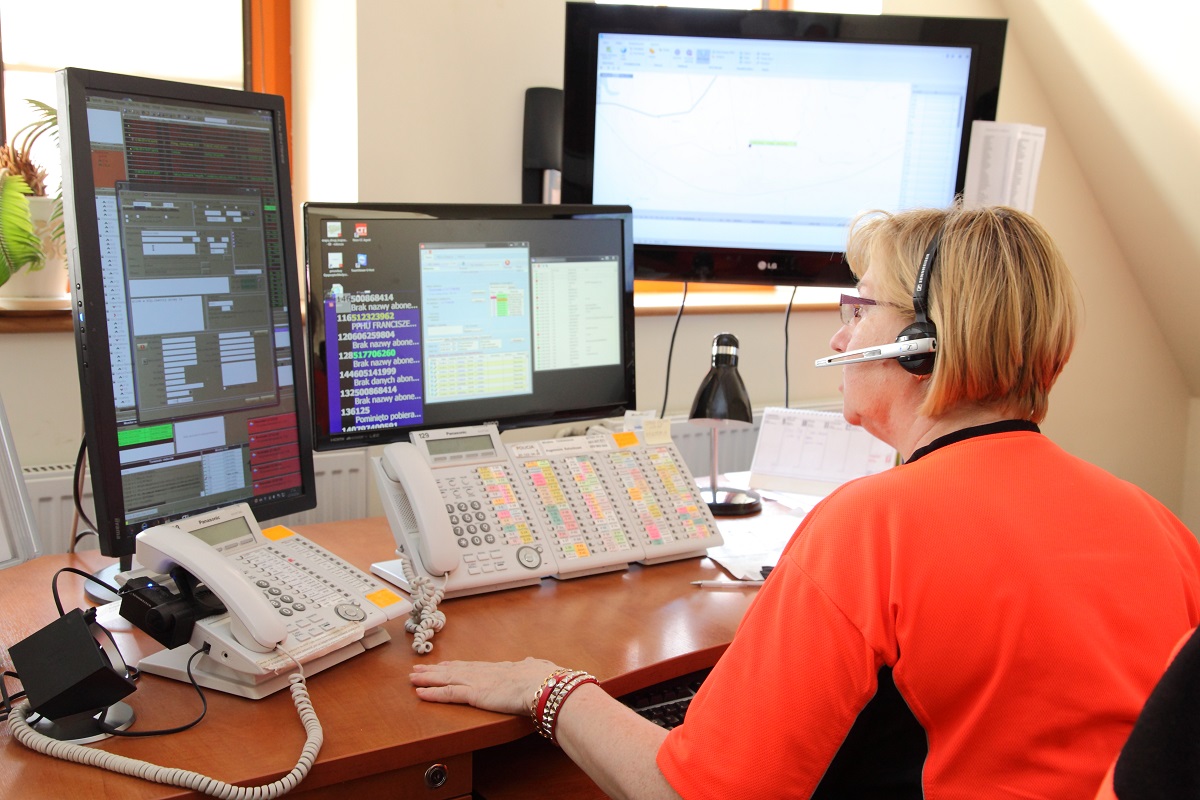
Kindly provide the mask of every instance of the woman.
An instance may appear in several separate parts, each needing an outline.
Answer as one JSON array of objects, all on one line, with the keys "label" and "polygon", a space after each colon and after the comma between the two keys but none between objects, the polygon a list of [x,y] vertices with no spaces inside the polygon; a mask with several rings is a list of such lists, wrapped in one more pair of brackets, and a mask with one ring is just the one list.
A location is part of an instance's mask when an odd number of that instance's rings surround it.
[{"label": "woman", "polygon": [[611,795],[633,797],[1090,797],[1095,793],[1178,637],[1200,622],[1200,544],[1174,516],[1146,493],[1061,450],[1039,432],[1051,387],[1071,354],[1076,324],[1073,283],[1059,253],[1035,219],[1008,208],[954,209],[870,215],[852,229],[847,256],[859,279],[859,298],[844,298],[841,327],[830,342],[838,354],[894,342],[915,321],[914,286],[923,256],[936,249],[926,282],[928,320],[937,328],[933,365],[886,359],[846,363],[842,387],[845,417],[898,449],[903,465],[841,486],[805,518],[679,727],[667,734],[626,709],[583,676],[548,680],[557,665],[531,659],[517,663],[455,662],[415,666],[411,679],[421,699],[529,714]]}]

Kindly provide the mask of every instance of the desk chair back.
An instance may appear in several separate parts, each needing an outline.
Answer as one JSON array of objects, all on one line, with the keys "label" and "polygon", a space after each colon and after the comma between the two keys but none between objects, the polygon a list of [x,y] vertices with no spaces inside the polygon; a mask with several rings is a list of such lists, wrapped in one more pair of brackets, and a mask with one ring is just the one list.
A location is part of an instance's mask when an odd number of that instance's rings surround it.
[{"label": "desk chair back", "polygon": [[1191,633],[1153,689],[1096,800],[1165,800],[1179,798],[1200,798],[1200,628],[1195,628]]}]

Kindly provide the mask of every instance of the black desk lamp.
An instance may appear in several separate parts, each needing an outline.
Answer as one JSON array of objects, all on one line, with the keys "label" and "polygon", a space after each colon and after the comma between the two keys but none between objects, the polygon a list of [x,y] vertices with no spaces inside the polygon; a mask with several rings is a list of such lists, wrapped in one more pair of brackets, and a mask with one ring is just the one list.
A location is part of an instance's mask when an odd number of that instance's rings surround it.
[{"label": "black desk lamp", "polygon": [[753,424],[753,414],[747,391],[737,370],[738,354],[738,339],[730,333],[720,333],[714,338],[712,350],[712,364],[697,393],[689,417],[691,423],[711,427],[710,509],[715,516],[747,515],[761,512],[761,500],[754,491],[718,487],[718,439],[720,429],[746,427]]}]

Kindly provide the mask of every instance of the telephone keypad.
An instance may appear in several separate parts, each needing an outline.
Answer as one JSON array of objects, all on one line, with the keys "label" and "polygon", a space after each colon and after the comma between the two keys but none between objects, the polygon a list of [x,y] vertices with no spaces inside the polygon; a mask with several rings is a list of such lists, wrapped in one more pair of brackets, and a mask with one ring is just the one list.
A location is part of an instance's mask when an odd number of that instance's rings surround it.
[{"label": "telephone keypad", "polygon": [[328,635],[350,624],[367,620],[367,613],[358,603],[356,598],[369,594],[382,586],[375,580],[311,542],[296,536],[233,555],[242,572],[261,590],[281,616],[287,620],[286,627],[289,635],[299,642],[311,642],[315,635]]},{"label": "telephone keypad", "polygon": [[[510,565],[502,556],[502,551],[481,549],[499,544],[512,546],[534,544],[534,533],[518,495],[513,486],[513,478],[504,464],[484,464],[475,467],[455,469],[452,474],[436,476],[436,483],[445,500],[457,546],[464,550],[463,559],[469,574],[504,572]],[[518,563],[532,569],[541,564],[540,555],[533,566],[518,558]]]}]

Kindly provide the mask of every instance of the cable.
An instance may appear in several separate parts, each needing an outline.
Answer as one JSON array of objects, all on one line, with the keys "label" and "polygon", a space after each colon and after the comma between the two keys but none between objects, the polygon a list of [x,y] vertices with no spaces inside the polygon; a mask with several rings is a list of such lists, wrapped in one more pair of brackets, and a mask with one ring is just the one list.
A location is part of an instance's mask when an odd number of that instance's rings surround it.
[{"label": "cable", "polygon": [[684,281],[680,305],[675,320],[669,344],[664,385],[664,392],[662,405],[660,409],[660,418],[666,419],[666,409],[674,344],[680,321],[684,308],[688,291],[688,282]]},{"label": "cable", "polygon": [[[84,476],[83,463],[86,450],[86,436],[82,440],[75,461],[73,479],[73,501],[75,510],[72,522],[72,537],[69,552],[74,553],[76,545],[82,537],[88,533],[93,533],[97,532],[97,526],[90,519],[82,507],[83,484]],[[81,519],[90,530],[75,536],[77,525]]]},{"label": "cable", "polygon": [[73,567],[63,567],[54,573],[52,580],[52,595],[58,612],[60,617],[65,614],[59,595],[57,587],[57,582],[58,578],[62,573],[66,572],[78,575],[98,584],[106,589],[115,595],[121,594],[121,590],[113,586],[91,574]]},{"label": "cable", "polygon": [[[195,651],[186,663],[186,673],[189,681],[197,693],[202,703],[202,710],[198,717],[186,724],[172,728],[146,731],[128,731],[115,728],[104,721],[105,711],[97,713],[96,721],[98,728],[102,731],[111,735],[120,737],[137,738],[172,734],[185,731],[195,726],[205,717],[208,709],[206,696],[194,677],[192,670],[193,664],[197,657],[210,651],[211,647],[207,642],[203,648]],[[101,626],[97,626],[108,633],[111,640],[111,634]]]},{"label": "cable", "polygon": [[164,767],[67,742],[55,740],[36,731],[28,724],[29,702],[23,699],[13,710],[7,723],[12,737],[28,748],[47,755],[167,785],[177,786],[227,800],[269,800],[280,796],[291,790],[302,781],[315,761],[323,743],[323,731],[309,697],[302,668],[295,658],[280,646],[277,651],[297,664],[297,672],[289,676],[292,698],[306,732],[306,740],[296,765],[286,776],[272,783],[254,787],[240,787],[186,770]]},{"label": "cable", "polygon": [[784,408],[789,408],[789,366],[788,362],[789,348],[790,343],[789,338],[789,327],[790,315],[794,301],[797,292],[798,286],[794,286],[785,312],[784,329],[784,345],[783,354],[784,380],[785,384],[784,391]]},{"label": "cable", "polygon": [[402,553],[399,557],[404,576],[409,583],[412,606],[409,619],[405,621],[405,630],[413,636],[412,648],[419,656],[429,653],[433,646],[430,639],[445,626],[446,615],[437,608],[444,595],[444,587],[435,585],[431,577],[416,574],[408,558]]},{"label": "cable", "polygon": [[7,719],[15,702],[25,697],[25,691],[22,690],[10,695],[7,688],[4,678],[11,678],[19,680],[18,674],[12,671],[5,670],[0,675],[0,722]]}]

